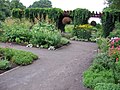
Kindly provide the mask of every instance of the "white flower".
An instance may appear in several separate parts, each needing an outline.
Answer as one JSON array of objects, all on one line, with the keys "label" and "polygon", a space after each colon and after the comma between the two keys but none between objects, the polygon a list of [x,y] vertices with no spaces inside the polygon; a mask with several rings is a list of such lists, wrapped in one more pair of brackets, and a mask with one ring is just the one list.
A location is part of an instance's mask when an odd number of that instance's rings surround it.
[{"label": "white flower", "polygon": [[53,46],[51,46],[47,49],[50,50],[55,50],[55,47]]},{"label": "white flower", "polygon": [[32,48],[34,46],[31,44],[29,44],[25,47],[29,47]]}]

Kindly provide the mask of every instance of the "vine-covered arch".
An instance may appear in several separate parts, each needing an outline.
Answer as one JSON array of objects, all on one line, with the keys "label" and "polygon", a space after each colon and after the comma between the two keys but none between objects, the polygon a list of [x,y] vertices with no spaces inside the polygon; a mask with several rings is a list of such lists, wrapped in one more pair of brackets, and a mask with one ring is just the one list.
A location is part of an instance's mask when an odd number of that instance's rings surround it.
[{"label": "vine-covered arch", "polygon": [[120,22],[120,11],[118,10],[112,10],[108,8],[104,10],[103,13],[102,18],[103,32],[104,37],[107,37],[110,33],[111,32],[113,31],[115,27],[115,23],[116,21]]}]

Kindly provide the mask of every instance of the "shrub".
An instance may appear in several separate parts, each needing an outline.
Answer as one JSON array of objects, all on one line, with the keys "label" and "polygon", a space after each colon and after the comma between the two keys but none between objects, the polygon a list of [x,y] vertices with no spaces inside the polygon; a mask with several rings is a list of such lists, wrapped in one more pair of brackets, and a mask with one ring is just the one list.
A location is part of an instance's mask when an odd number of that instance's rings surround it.
[{"label": "shrub", "polygon": [[90,70],[88,70],[84,72],[83,82],[86,87],[93,88],[95,87],[97,83],[114,83],[115,82],[113,74],[111,70],[105,70],[98,72],[94,72]]},{"label": "shrub", "polygon": [[61,39],[62,37],[60,33],[56,28],[55,25],[52,24],[42,23],[41,22],[33,26],[31,30],[29,30],[25,25],[24,27],[23,23],[19,24],[19,27],[17,23],[12,24],[14,25],[9,25],[3,28],[5,32],[4,33],[2,37],[2,41],[7,42],[7,41],[10,42],[14,42],[20,44],[32,44],[34,46],[48,46],[45,48],[48,48],[50,46],[54,46],[56,47],[61,44]]},{"label": "shrub", "polygon": [[[14,63],[19,65],[28,65],[28,64],[31,64],[33,62],[33,60],[35,60],[38,59],[38,56],[30,52],[22,51],[21,50],[10,49],[10,48],[0,48],[0,53],[2,55],[2,58],[3,60],[2,61],[5,59],[6,59],[4,66],[5,64],[8,65],[8,62]],[[4,67],[3,69],[5,69]],[[7,61],[9,61],[7,62]],[[4,63],[4,62],[3,63]],[[7,64],[6,63],[7,63]]]},{"label": "shrub", "polygon": [[61,38],[61,43],[60,41],[61,45],[65,45],[69,43],[69,40],[65,38]]},{"label": "shrub", "polygon": [[[113,62],[111,58],[109,57],[107,52],[105,53],[99,53],[95,58],[93,62],[93,67],[96,63],[96,65],[99,65],[103,67],[108,70],[109,69],[111,68],[111,64],[113,64]],[[97,69],[96,67],[95,69]]]},{"label": "shrub", "polygon": [[114,31],[109,33],[111,34],[107,37],[111,39],[112,38],[116,37],[120,38],[120,29],[116,29],[118,30],[112,30]]},{"label": "shrub", "polygon": [[109,40],[101,37],[99,38],[98,38],[96,42],[97,42],[98,46],[98,48],[99,48],[101,52],[107,52],[109,48]]},{"label": "shrub", "polygon": [[34,59],[35,59],[39,58],[35,55],[29,52],[20,51],[16,51],[15,55],[12,57],[12,61],[17,64],[20,65],[28,65],[32,63]]},{"label": "shrub", "polygon": [[11,66],[9,61],[7,60],[0,60],[0,69],[3,70],[9,69]]},{"label": "shrub", "polygon": [[83,40],[87,40],[85,39],[90,40],[93,27],[91,25],[87,24],[84,25],[80,25],[75,27],[72,33],[73,36],[77,36],[78,39]]},{"label": "shrub", "polygon": [[107,83],[98,83],[94,89],[95,90],[120,90],[120,85],[119,84]]},{"label": "shrub", "polygon": [[65,32],[72,33],[72,31],[74,27],[74,25],[66,25],[65,28]]}]

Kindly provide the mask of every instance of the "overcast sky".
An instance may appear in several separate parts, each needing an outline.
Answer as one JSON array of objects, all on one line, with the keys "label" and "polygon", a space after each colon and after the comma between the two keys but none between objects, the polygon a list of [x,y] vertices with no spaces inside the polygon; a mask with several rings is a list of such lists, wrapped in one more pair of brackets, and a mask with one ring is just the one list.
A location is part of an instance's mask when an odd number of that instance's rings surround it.
[{"label": "overcast sky", "polygon": [[[90,10],[91,11],[102,11],[102,10],[105,6],[104,4],[104,0],[50,0],[52,3],[53,7],[60,8],[64,10],[72,10],[78,8],[85,8]],[[20,0],[24,5],[28,7],[29,5],[33,4],[34,1],[39,1],[37,0]]]}]

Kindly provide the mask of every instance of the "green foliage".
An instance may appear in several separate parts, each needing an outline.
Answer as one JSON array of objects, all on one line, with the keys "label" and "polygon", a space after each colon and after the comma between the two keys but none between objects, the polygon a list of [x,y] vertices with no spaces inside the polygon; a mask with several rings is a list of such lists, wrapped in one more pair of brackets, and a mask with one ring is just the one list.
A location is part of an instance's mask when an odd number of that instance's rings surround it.
[{"label": "green foliage", "polygon": [[120,90],[120,85],[119,84],[107,83],[98,83],[95,88],[94,90]]},{"label": "green foliage", "polygon": [[23,10],[23,9],[27,8],[19,1],[21,0],[11,0],[10,4],[10,8],[11,10],[17,8],[18,10],[18,8]]},{"label": "green foliage", "polygon": [[0,65],[2,66],[0,67],[1,69],[5,69],[9,68],[10,64],[10,63],[14,63],[20,65],[27,65],[32,63],[34,59],[35,60],[38,59],[37,55],[33,54],[34,53],[24,51],[18,50],[7,48],[0,48],[0,53],[2,56],[3,61],[2,59]]},{"label": "green foliage", "polygon": [[47,0],[38,0],[40,1],[35,1],[31,6],[30,4],[29,8],[51,8],[52,6],[52,5],[51,1]]},{"label": "green foliage", "polygon": [[76,26],[77,25],[84,24],[88,24],[88,20],[90,17],[90,11],[86,9],[76,8],[78,9],[76,9],[72,12],[74,12],[74,25]]},{"label": "green foliage", "polygon": [[11,14],[9,4],[11,3],[7,0],[0,0],[0,21],[4,21],[7,16],[8,18]]},{"label": "green foliage", "polygon": [[14,56],[12,57],[12,61],[17,64],[20,65],[28,65],[32,63],[34,59],[37,59],[37,56],[32,54],[33,53],[21,51],[16,51]]},{"label": "green foliage", "polygon": [[95,87],[97,83],[114,83],[115,82],[113,74],[111,70],[103,70],[98,72],[90,71],[92,70],[88,70],[84,72],[83,82],[86,87],[93,88]]},{"label": "green foliage", "polygon": [[60,42],[62,37],[60,33],[58,32],[54,26],[55,25],[43,23],[40,23],[38,24],[37,25],[33,27],[32,33],[32,37],[34,38],[31,38],[30,43],[34,45],[34,46],[39,45],[39,46],[44,45],[46,45],[47,43],[48,47],[51,46],[55,46],[56,48],[57,44],[58,46]]},{"label": "green foliage", "polygon": [[108,37],[111,38],[115,37],[119,37],[120,39],[120,30],[118,29],[116,30],[113,31],[113,33],[112,31]]},{"label": "green foliage", "polygon": [[112,62],[111,58],[108,56],[108,53],[99,53],[95,58],[93,62],[93,66],[95,64],[100,65],[106,69],[110,69],[111,65],[110,65]]},{"label": "green foliage", "polygon": [[69,43],[70,41],[69,40],[65,38],[61,38],[61,43],[60,41],[61,45],[65,45]]},{"label": "green foliage", "polygon": [[21,11],[20,9],[14,9],[12,13],[13,17],[19,17],[17,18],[22,17],[24,17],[33,21],[33,23],[35,18],[36,18],[41,21],[45,21],[47,16],[48,16],[48,18],[53,22],[51,23],[58,22],[58,19],[61,13],[62,15],[63,11],[61,9],[57,8],[29,8]]},{"label": "green foliage", "polygon": [[102,53],[98,54],[97,58],[96,56],[93,62],[92,66],[90,66],[90,67],[86,72],[85,70],[83,77],[84,75],[83,81],[84,85],[90,88],[94,88],[95,87],[97,83],[115,83],[114,75],[111,67],[113,67],[113,63],[114,61],[109,57],[107,53]]},{"label": "green foliage", "polygon": [[12,16],[16,18],[19,18],[20,19],[24,17],[23,14],[24,16],[24,11],[20,9],[13,9],[12,12]]},{"label": "green foliage", "polygon": [[0,70],[5,70],[10,68],[11,66],[9,61],[7,60],[0,60]]},{"label": "green foliage", "polygon": [[[23,22],[21,21],[17,23],[15,23],[8,25],[4,24],[3,27],[4,32],[2,36],[2,38],[1,36],[3,42],[14,42],[20,44],[24,44],[24,45],[28,44],[32,44],[33,46],[38,47],[38,46],[40,47],[41,45],[46,47],[47,48],[51,46],[57,47],[62,44],[61,41],[62,36],[61,35],[56,28],[55,25],[52,24],[42,23],[41,22],[37,24],[35,24],[31,30],[28,29],[30,28],[25,25],[27,24],[21,23],[20,22]],[[18,25],[19,24],[19,27]]]},{"label": "green foliage", "polygon": [[65,28],[65,32],[72,33],[73,28],[74,30],[74,25],[66,25]]},{"label": "green foliage", "polygon": [[115,29],[119,29],[120,31],[120,22],[116,21],[115,24]]},{"label": "green foliage", "polygon": [[103,33],[104,37],[107,37],[110,33],[111,32],[115,29],[115,23],[116,21],[120,22],[120,10],[113,9],[109,8],[105,8],[103,11],[102,19]]},{"label": "green foliage", "polygon": [[89,41],[90,40],[92,31],[94,31],[92,26],[88,24],[84,24],[86,25],[82,25],[76,26],[72,32],[73,37],[74,36],[78,36],[76,37],[80,40],[88,40]]},{"label": "green foliage", "polygon": [[105,0],[107,1],[110,8],[113,9],[118,9],[119,11],[120,7],[120,1],[118,0]]},{"label": "green foliage", "polygon": [[108,40],[104,38],[100,37],[101,38],[98,38],[96,42],[97,42],[98,46],[98,48],[99,48],[101,52],[107,52],[109,47],[109,40]]}]

